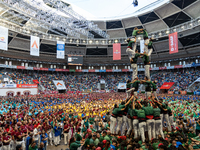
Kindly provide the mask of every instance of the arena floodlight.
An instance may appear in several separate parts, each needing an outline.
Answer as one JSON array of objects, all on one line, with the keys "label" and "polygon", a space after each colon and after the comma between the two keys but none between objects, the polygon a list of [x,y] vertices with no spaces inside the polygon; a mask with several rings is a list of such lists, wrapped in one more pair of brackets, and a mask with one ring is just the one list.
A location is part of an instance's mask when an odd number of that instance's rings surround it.
[{"label": "arena floodlight", "polygon": [[92,40],[89,40],[89,44],[92,44]]}]

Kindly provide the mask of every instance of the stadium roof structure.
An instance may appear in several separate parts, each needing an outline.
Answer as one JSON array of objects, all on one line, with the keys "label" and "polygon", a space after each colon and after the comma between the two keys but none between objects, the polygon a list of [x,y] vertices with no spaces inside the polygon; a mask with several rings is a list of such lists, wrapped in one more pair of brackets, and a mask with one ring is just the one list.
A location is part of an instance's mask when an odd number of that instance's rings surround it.
[{"label": "stadium roof structure", "polygon": [[[127,37],[131,37],[132,32],[135,27],[146,29],[149,34],[149,36],[154,38],[152,58],[153,61],[158,61],[168,59],[174,59],[182,57],[187,57],[200,55],[198,48],[200,45],[200,0],[171,0],[160,5],[152,10],[150,9],[152,4],[141,9],[136,12],[139,15],[125,18],[110,20],[95,20],[91,21],[93,26],[97,25],[95,30],[90,29],[79,22],[74,21],[80,16],[75,13],[75,20],[70,20],[77,24],[78,28],[84,29],[85,34],[81,34],[83,30],[77,31],[80,37],[72,36],[70,31],[66,32],[62,31],[58,26],[53,27],[48,25],[44,26],[39,26],[41,20],[39,21],[35,18],[17,11],[16,7],[11,7],[2,0],[0,2],[0,25],[9,28],[9,49],[16,52],[18,51],[25,54],[23,55],[35,59],[37,58],[29,55],[30,49],[30,36],[33,35],[39,36],[41,44],[40,48],[41,56],[46,54],[51,55],[52,60],[56,58],[56,40],[66,41],[66,54],[77,54],[84,55],[84,64],[90,64],[94,62],[99,58],[100,58],[98,63],[117,63],[112,61],[112,43],[122,43],[122,58],[121,63],[127,62],[126,47],[127,43],[126,42]],[[179,42],[179,53],[171,55],[169,56],[168,33],[178,32]],[[43,2],[50,8],[54,9],[54,6],[47,3],[48,2],[52,2],[57,0],[44,0]],[[67,3],[63,3],[68,7],[71,5]],[[65,16],[64,12],[58,12]],[[56,60],[56,62],[63,61],[61,60]],[[7,0],[11,2],[16,0]],[[91,35],[89,38],[87,32]],[[74,26],[72,30],[74,32]],[[9,53],[9,51],[3,54]]]}]

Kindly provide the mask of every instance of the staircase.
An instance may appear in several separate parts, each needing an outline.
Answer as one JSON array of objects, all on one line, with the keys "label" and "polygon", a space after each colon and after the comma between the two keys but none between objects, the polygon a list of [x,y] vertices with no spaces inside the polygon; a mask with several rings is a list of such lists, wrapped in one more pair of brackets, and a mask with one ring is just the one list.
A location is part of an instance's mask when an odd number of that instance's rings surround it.
[{"label": "staircase", "polygon": [[[38,85],[38,90],[43,91],[44,93],[45,89],[45,88],[41,83],[40,81]],[[33,79],[32,77],[31,84],[35,84],[33,81]]]}]

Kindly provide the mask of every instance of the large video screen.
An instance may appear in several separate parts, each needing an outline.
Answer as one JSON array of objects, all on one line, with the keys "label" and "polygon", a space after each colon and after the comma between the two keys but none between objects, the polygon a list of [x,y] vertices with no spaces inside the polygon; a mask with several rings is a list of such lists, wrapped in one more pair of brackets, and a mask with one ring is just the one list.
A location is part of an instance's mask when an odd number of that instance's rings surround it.
[{"label": "large video screen", "polygon": [[68,55],[68,65],[83,65],[83,56],[81,55]]}]

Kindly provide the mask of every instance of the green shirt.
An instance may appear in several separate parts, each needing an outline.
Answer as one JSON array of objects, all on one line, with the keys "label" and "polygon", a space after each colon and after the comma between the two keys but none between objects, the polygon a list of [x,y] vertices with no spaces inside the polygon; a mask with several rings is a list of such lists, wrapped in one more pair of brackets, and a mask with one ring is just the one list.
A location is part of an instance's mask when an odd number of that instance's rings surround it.
[{"label": "green shirt", "polygon": [[87,128],[89,125],[89,124],[88,120],[84,120],[84,124]]},{"label": "green shirt", "polygon": [[107,134],[104,138],[104,140],[110,141],[110,139]]},{"label": "green shirt", "polygon": [[106,124],[106,129],[107,131],[109,127],[110,128],[109,124]]},{"label": "green shirt", "polygon": [[153,115],[153,107],[152,106],[146,106],[148,107],[143,107],[141,108],[145,111],[145,115]]},{"label": "green shirt", "polygon": [[92,130],[91,128],[92,132],[92,133],[97,131],[93,128]]},{"label": "green shirt", "polygon": [[130,47],[132,49],[133,48],[132,44],[136,42],[133,41],[131,41],[128,43],[128,47]]},{"label": "green shirt", "polygon": [[192,138],[198,141],[200,141],[200,137],[199,136],[195,136],[197,137]]},{"label": "green shirt", "polygon": [[85,141],[85,144],[84,144],[86,148],[88,144],[89,146],[90,144],[90,139],[88,137]]},{"label": "green shirt", "polygon": [[30,144],[29,149],[30,150],[37,150],[39,148],[37,146],[33,147],[32,148]]},{"label": "green shirt", "polygon": [[153,143],[152,148],[153,146],[154,150],[157,150],[158,149],[158,145],[161,143]]},{"label": "green shirt", "polygon": [[126,86],[127,90],[132,88],[132,83],[127,83],[127,85]]},{"label": "green shirt", "polygon": [[145,111],[141,109],[137,110],[135,108],[136,114],[137,112],[137,117],[140,118],[146,118]]},{"label": "green shirt", "polygon": [[132,109],[130,112],[130,116],[133,117],[133,116],[137,116],[137,110],[136,109]]},{"label": "green shirt", "polygon": [[94,141],[91,137],[90,142],[91,145],[92,143],[93,145]]},{"label": "green shirt", "polygon": [[160,108],[155,108],[154,107],[153,112],[154,117],[160,117],[160,112],[161,112]]},{"label": "green shirt", "polygon": [[100,142],[98,138],[96,138],[94,142],[95,146],[97,146],[99,142]]},{"label": "green shirt", "polygon": [[94,118],[92,117],[90,118],[89,119],[89,123],[92,124],[94,123]]},{"label": "green shirt", "polygon": [[145,83],[144,81],[145,89],[146,91],[150,92],[151,91],[151,87],[152,83],[151,81],[146,81]]},{"label": "green shirt", "polygon": [[121,109],[123,108],[114,108],[113,112],[112,113],[113,115],[118,116],[119,114],[123,114],[122,113]]},{"label": "green shirt", "polygon": [[132,63],[136,64],[138,59],[139,56],[140,58],[140,54],[139,53],[135,53],[135,57],[133,58],[132,59]]},{"label": "green shirt", "polygon": [[82,132],[86,132],[87,130],[86,126],[85,129],[83,126],[82,131]]},{"label": "green shirt", "polygon": [[70,150],[76,150],[81,146],[80,141],[77,141],[70,144]]},{"label": "green shirt", "polygon": [[81,134],[76,133],[75,135],[76,141],[81,141],[82,139],[83,138],[79,135]]},{"label": "green shirt", "polygon": [[142,57],[143,59],[144,65],[148,65],[150,61],[149,60],[149,56],[146,54],[145,53]]},{"label": "green shirt", "polygon": [[196,129],[199,130],[200,130],[200,124],[199,126],[198,122],[196,122]]},{"label": "green shirt", "polygon": [[151,49],[152,47],[153,42],[150,40],[149,39],[148,49]]},{"label": "green shirt", "polygon": [[157,88],[156,84],[152,82],[151,86],[153,89],[154,90],[158,89]]},{"label": "green shirt", "polygon": [[139,86],[140,82],[141,81],[137,80],[135,82],[134,80],[133,87],[136,89],[133,91],[138,91]]},{"label": "green shirt", "polygon": [[133,31],[132,35],[135,36],[139,35],[143,35],[143,38],[146,38],[144,39],[148,38],[148,34],[146,30],[141,31],[137,30],[133,30]]},{"label": "green shirt", "polygon": [[104,138],[102,135],[99,139],[100,143],[101,142],[105,139]]}]

